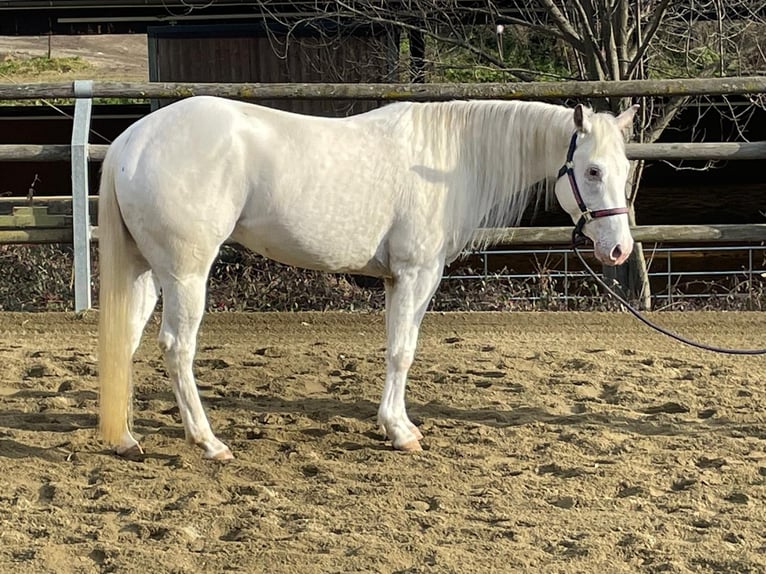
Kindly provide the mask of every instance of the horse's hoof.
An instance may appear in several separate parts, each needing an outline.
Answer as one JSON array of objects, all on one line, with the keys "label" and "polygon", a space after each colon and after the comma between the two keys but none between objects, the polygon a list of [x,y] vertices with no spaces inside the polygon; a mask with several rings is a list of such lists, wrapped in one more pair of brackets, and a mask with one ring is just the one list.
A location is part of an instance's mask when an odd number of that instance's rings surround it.
[{"label": "horse's hoof", "polygon": [[417,426],[413,425],[412,425],[409,430],[413,433],[418,441],[423,439],[423,435],[422,433]]},{"label": "horse's hoof", "polygon": [[115,452],[118,456],[129,459],[143,456],[144,452],[139,443],[137,443],[130,446],[119,446],[115,447]]},{"label": "horse's hoof", "polygon": [[227,447],[222,450],[220,450],[214,453],[205,453],[204,458],[210,460],[218,461],[221,462],[235,459],[230,449]]},{"label": "horse's hoof", "polygon": [[394,448],[397,450],[411,452],[422,451],[422,447],[417,439],[413,439],[399,444],[394,444]]}]

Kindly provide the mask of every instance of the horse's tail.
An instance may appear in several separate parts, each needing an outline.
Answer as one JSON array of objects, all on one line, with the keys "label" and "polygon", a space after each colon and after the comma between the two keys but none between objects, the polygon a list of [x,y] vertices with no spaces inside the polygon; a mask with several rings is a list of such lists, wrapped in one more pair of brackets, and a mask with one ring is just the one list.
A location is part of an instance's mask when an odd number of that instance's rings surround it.
[{"label": "horse's tail", "polygon": [[111,146],[103,163],[100,184],[98,210],[99,260],[100,291],[99,296],[99,374],[100,396],[100,432],[104,441],[111,445],[119,444],[130,423],[129,414],[132,395],[131,373],[132,345],[129,313],[133,303],[132,299],[136,296],[130,279],[135,257],[135,245],[126,227],[119,207],[115,190],[115,145]]}]

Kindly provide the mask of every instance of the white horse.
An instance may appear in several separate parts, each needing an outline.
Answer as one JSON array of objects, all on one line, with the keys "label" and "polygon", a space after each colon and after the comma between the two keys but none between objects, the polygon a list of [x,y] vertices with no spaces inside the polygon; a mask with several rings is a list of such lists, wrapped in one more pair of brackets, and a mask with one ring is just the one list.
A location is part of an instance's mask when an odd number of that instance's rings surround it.
[{"label": "white horse", "polygon": [[160,291],[164,299],[159,340],[188,441],[202,448],[207,459],[231,459],[231,450],[213,434],[199,397],[192,370],[197,333],[204,312],[208,271],[227,237],[262,255],[287,264],[331,272],[346,272],[382,277],[385,284],[387,341],[385,382],[377,419],[396,450],[419,450],[422,436],[405,411],[405,382],[415,352],[419,326],[445,266],[476,241],[477,230],[517,223],[540,182],[554,181],[557,201],[593,242],[596,257],[607,266],[623,263],[633,247],[627,216],[625,186],[629,167],[622,130],[632,123],[636,107],[616,116],[537,102],[461,101],[438,103],[398,103],[345,119],[309,117],[216,97],[192,97],[162,108],[129,127],[112,143],[102,167],[99,210],[100,260],[100,428],[103,439],[122,454],[141,449],[131,432],[131,360]]}]

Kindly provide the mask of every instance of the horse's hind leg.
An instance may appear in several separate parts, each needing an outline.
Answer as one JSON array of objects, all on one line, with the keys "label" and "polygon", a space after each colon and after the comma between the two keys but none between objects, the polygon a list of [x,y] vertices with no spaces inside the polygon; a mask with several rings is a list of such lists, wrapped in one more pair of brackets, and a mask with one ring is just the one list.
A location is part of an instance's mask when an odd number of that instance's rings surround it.
[{"label": "horse's hind leg", "polygon": [[162,282],[163,298],[163,309],[162,324],[159,337],[159,344],[164,353],[169,374],[185,430],[187,441],[202,448],[206,458],[222,460],[233,458],[230,449],[214,436],[200,400],[193,374],[193,361],[196,349],[196,337],[204,313],[207,272],[203,273],[196,272],[179,277],[174,276]]},{"label": "horse's hind leg", "polygon": [[403,268],[397,271],[393,279],[386,281],[386,314],[387,346],[386,361],[387,371],[383,394],[378,412],[378,422],[396,449],[405,450],[420,450],[419,439],[423,437],[419,430],[410,420],[406,412],[405,395],[407,375],[414,358],[420,324],[430,301],[439,283],[444,260],[439,260],[428,266]]}]

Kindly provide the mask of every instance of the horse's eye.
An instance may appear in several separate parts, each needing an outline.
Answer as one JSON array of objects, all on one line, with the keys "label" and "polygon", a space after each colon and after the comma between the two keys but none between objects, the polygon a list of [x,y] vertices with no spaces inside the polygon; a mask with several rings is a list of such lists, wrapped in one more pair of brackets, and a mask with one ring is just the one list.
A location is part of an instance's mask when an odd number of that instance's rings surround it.
[{"label": "horse's eye", "polygon": [[597,167],[591,166],[586,169],[586,176],[588,179],[597,181],[601,179],[601,170]]}]

